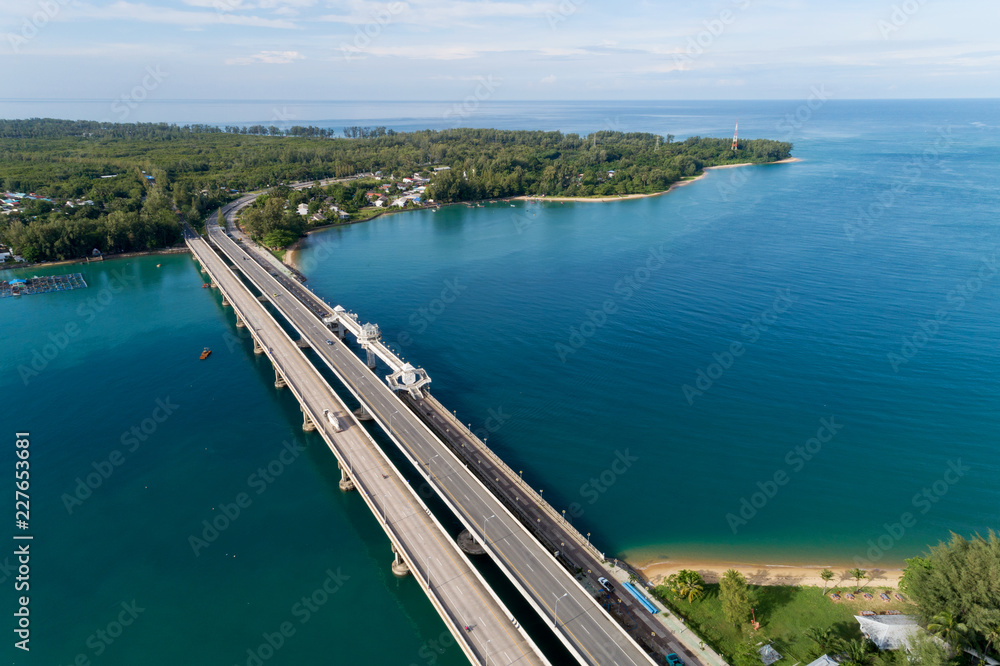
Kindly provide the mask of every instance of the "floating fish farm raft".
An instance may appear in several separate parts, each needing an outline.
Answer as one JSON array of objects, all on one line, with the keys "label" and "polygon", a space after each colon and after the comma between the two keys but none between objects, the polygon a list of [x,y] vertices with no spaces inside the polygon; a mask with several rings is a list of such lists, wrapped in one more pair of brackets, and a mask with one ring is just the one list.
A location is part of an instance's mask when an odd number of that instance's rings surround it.
[{"label": "floating fish farm raft", "polygon": [[48,293],[88,287],[81,273],[72,274],[49,276],[35,276],[25,279],[15,279],[0,281],[0,298],[13,297],[24,295]]}]

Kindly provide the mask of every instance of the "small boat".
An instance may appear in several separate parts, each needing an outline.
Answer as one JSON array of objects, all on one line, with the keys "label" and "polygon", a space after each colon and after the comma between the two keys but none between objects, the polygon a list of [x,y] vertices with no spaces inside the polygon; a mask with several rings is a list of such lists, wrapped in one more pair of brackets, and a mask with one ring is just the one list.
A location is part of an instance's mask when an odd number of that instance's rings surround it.
[{"label": "small boat", "polygon": [[207,283],[203,283],[202,288],[208,288],[211,286]]},{"label": "small boat", "polygon": [[161,267],[161,264],[157,264],[156,266],[157,268]]},{"label": "small boat", "polygon": [[200,360],[204,360],[207,359],[212,352],[208,347],[205,347],[203,351],[200,356]]}]

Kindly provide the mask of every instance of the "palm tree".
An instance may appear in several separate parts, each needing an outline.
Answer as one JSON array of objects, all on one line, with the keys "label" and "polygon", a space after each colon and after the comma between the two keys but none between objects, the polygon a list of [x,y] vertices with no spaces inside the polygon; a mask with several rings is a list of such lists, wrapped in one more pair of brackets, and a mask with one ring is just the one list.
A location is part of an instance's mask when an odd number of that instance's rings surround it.
[{"label": "palm tree", "polygon": [[851,639],[851,640],[843,642],[842,647],[845,655],[849,661],[855,664],[865,664],[868,662],[869,648],[869,642],[865,639]]},{"label": "palm tree", "polygon": [[832,646],[836,645],[838,639],[831,628],[821,629],[817,627],[811,627],[805,632],[805,636],[815,642],[821,651],[825,653],[829,651]]},{"label": "palm tree", "polygon": [[940,638],[950,645],[954,651],[960,652],[962,648],[968,641],[968,629],[967,625],[961,622],[949,611],[943,611],[932,617],[932,622],[928,624],[927,628],[931,633]]},{"label": "palm tree", "polygon": [[704,581],[699,573],[691,570],[681,570],[669,577],[667,582],[671,587],[672,591],[680,598],[686,598],[690,603],[704,595]]},{"label": "palm tree", "polygon": [[821,579],[824,581],[824,587],[823,592],[824,596],[829,582],[834,576],[834,572],[828,569],[823,569],[820,574]]},{"label": "palm tree", "polygon": [[860,580],[867,578],[867,571],[859,568],[854,568],[847,572],[848,576],[854,578],[856,581],[856,592],[860,590]]}]

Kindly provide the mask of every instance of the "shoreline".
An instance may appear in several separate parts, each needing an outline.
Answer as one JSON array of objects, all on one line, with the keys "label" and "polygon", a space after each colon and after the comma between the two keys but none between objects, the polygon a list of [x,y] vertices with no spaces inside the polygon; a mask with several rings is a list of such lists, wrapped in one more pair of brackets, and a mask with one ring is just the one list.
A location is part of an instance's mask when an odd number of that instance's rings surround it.
[{"label": "shoreline", "polygon": [[138,252],[123,253],[110,255],[104,255],[100,261],[93,261],[87,257],[49,262],[23,263],[5,262],[0,265],[0,270],[14,270],[43,268],[81,264],[101,263],[103,261],[107,261],[144,256],[163,255],[189,253],[190,251],[185,245]]},{"label": "shoreline", "polygon": [[[621,195],[602,197],[551,197],[528,195],[500,198],[505,201],[529,201],[542,202],[547,201],[570,202],[598,202],[602,203],[655,197],[668,194],[678,188],[688,185],[704,178],[710,170],[734,168],[748,166],[763,166],[801,162],[802,158],[791,157],[773,162],[755,163],[750,162],[704,167],[701,174],[674,183],[666,190],[653,193]],[[301,249],[302,244],[312,233],[332,228],[368,222],[388,214],[408,212],[446,206],[471,205],[489,200],[453,202],[422,207],[417,209],[393,211],[389,210],[381,212],[367,219],[324,225],[310,229],[292,244],[286,247],[282,262],[293,269],[298,270],[296,263],[297,254]]]},{"label": "shoreline", "polygon": [[709,170],[725,169],[749,166],[766,166],[774,164],[783,164],[801,162],[802,158],[791,157],[773,162],[755,163],[751,162],[704,167],[701,173],[688,179],[675,182],[666,190],[652,193],[635,194],[595,197],[554,197],[531,195],[523,195],[511,198],[511,200],[538,201],[581,202],[597,202],[602,203],[655,197],[670,193],[676,189],[693,183],[704,178]]},{"label": "shoreline", "polygon": [[[819,575],[824,568],[834,572],[834,577],[826,585],[828,589],[854,587],[856,581],[845,573],[856,564],[787,565],[745,562],[728,562],[703,559],[677,559],[679,560],[626,561],[630,566],[640,573],[653,585],[659,585],[670,575],[682,569],[696,570],[708,583],[716,583],[727,569],[735,569],[744,575],[750,584],[762,586],[777,586],[782,585],[823,587],[825,583]],[[903,573],[903,569],[884,569],[874,568],[867,571],[873,577],[861,581],[862,586],[873,588],[889,587],[896,588]]]}]

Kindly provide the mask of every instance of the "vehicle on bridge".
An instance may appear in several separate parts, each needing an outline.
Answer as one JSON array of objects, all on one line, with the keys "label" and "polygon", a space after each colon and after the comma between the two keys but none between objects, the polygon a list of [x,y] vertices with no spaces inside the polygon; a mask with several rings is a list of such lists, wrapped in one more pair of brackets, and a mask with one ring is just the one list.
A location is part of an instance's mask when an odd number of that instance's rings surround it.
[{"label": "vehicle on bridge", "polygon": [[339,418],[327,409],[328,410],[324,410],[324,414],[327,420],[335,432],[341,432],[344,430],[344,426]]}]

